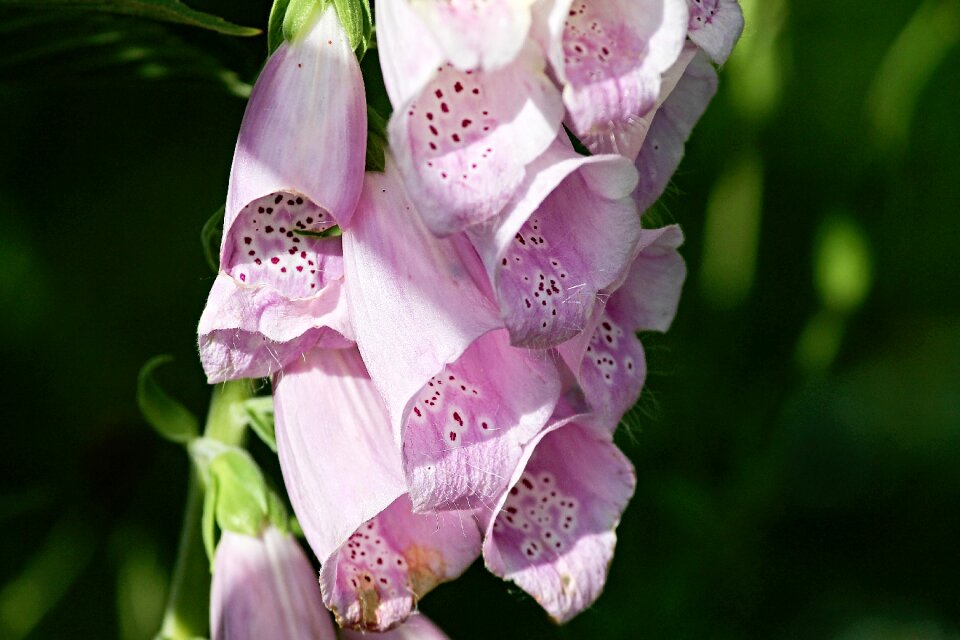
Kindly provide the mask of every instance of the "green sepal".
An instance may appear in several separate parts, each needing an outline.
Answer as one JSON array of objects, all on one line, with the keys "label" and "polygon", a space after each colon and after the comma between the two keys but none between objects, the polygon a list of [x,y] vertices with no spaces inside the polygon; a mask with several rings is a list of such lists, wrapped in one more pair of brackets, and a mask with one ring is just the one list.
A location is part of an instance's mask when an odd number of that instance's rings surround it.
[{"label": "green sepal", "polygon": [[270,490],[267,495],[268,499],[268,519],[273,526],[284,533],[290,533],[290,517],[285,504],[278,494],[274,491]]},{"label": "green sepal", "polygon": [[178,0],[0,0],[0,7],[21,6],[36,9],[88,10],[127,15],[143,18],[187,25],[211,30],[225,35],[240,36],[255,36],[261,33],[260,29],[236,25],[216,16],[192,9]]},{"label": "green sepal", "polygon": [[249,426],[268,447],[275,453],[277,452],[273,400],[271,396],[252,398],[244,402],[244,408],[249,419]]},{"label": "green sepal", "polygon": [[322,238],[338,237],[342,235],[342,229],[337,224],[321,231],[315,231],[303,229],[292,229],[291,231],[295,234],[300,236]]},{"label": "green sepal", "polygon": [[284,20],[290,0],[275,0],[273,4],[269,15],[267,33],[268,55],[272,55],[284,40],[284,35],[283,30]]},{"label": "green sepal", "polygon": [[285,40],[295,42],[304,28],[310,25],[315,16],[325,9],[329,0],[288,0],[282,23],[282,33]]},{"label": "green sepal", "polygon": [[217,487],[216,506],[216,519],[220,528],[252,536],[260,535],[269,510],[266,483],[263,475],[256,463],[245,450],[238,448],[231,448],[213,459],[210,465],[210,475]]},{"label": "green sepal", "polygon": [[385,153],[388,146],[387,135],[386,131],[387,125],[386,121],[372,107],[368,106],[367,109],[368,129],[366,153],[366,171],[384,172],[385,168]]},{"label": "green sepal", "polygon": [[151,358],[138,373],[137,400],[140,410],[147,421],[161,436],[170,441],[181,444],[189,443],[199,435],[199,420],[179,402],[171,397],[158,385],[153,376],[153,372],[160,366],[173,360],[168,354]]},{"label": "green sepal", "polygon": [[201,241],[204,255],[209,266],[215,273],[219,271],[219,257],[221,240],[222,238],[225,207],[221,205],[208,219],[204,224],[201,230]]},{"label": "green sepal", "polygon": [[289,530],[291,534],[302,539],[306,537],[301,526],[298,519],[294,516],[290,516],[288,522]]}]

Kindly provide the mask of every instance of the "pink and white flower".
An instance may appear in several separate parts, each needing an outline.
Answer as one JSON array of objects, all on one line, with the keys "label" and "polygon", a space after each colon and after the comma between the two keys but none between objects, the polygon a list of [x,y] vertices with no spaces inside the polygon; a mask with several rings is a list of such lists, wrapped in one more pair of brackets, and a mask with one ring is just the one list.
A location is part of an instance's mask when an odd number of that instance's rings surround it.
[{"label": "pink and white flower", "polygon": [[348,226],[362,183],[366,141],[366,115],[363,83],[357,60],[331,4],[296,42],[282,44],[268,61],[254,88],[242,124],[232,167],[226,206],[219,272],[199,325],[200,357],[210,382],[269,375],[313,345],[346,346],[352,336],[342,292],[342,252],[340,239],[320,235],[335,225]]},{"label": "pink and white flower", "polygon": [[689,7],[689,19],[688,34],[690,39],[702,49],[718,64],[724,64],[744,29],[744,17],[738,0],[686,0]]}]

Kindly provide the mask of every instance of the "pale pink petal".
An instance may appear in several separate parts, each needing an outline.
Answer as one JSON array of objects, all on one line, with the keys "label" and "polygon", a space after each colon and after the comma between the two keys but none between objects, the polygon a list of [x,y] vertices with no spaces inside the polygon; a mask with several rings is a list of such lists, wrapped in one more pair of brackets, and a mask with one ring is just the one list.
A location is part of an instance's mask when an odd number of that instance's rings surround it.
[{"label": "pale pink petal", "polygon": [[392,160],[388,158],[385,174],[368,173],[352,227],[343,235],[345,270],[349,291],[349,305],[359,347],[371,376],[384,397],[397,437],[415,396],[430,378],[459,357],[480,336],[501,326],[495,306],[480,287],[486,279],[478,259],[461,236],[438,240],[425,228],[404,189]]},{"label": "pale pink petal", "polygon": [[738,0],[687,0],[689,7],[689,38],[699,46],[718,64],[724,64],[744,29],[744,18]]},{"label": "pale pink petal", "polygon": [[635,188],[636,172],[627,159],[617,156],[580,156],[562,142],[557,142],[532,164],[520,192],[493,224],[471,229],[470,236],[483,260],[495,289],[502,316],[514,345],[541,348],[555,345],[569,339],[584,329],[595,305],[598,291],[613,285],[625,272],[635,254],[640,231],[639,213],[628,194]]},{"label": "pale pink petal", "polygon": [[510,475],[522,453],[522,447],[547,424],[560,393],[559,373],[553,358],[545,352],[510,348],[506,332],[498,331],[482,336],[457,360],[432,377],[417,394],[403,433],[403,459],[413,506],[419,512],[438,509],[480,509],[506,490]]},{"label": "pale pink petal", "polygon": [[364,88],[358,62],[331,3],[306,31],[302,39],[281,45],[268,61],[258,79],[246,109],[232,167],[225,213],[225,242],[234,221],[246,206],[270,194],[292,192],[302,196],[343,226],[348,224],[360,191],[366,151],[366,116]]},{"label": "pale pink petal", "polygon": [[511,62],[520,51],[527,37],[531,21],[530,10],[533,0],[447,0],[440,2],[433,0],[409,0],[410,5],[418,12],[451,63],[461,70],[477,69],[494,70]]},{"label": "pale pink petal", "polygon": [[334,613],[340,626],[372,631],[386,631],[403,622],[413,613],[419,599],[439,584],[457,578],[479,554],[481,542],[480,532],[473,515],[463,512],[449,512],[419,515],[412,513],[409,500],[405,496],[399,498],[375,518],[365,523],[323,564],[320,579],[325,603]]},{"label": "pale pink petal", "polygon": [[405,492],[399,449],[393,437],[386,412],[356,349],[336,350],[313,349],[290,365],[275,379],[274,390],[277,447],[285,484],[295,513],[314,552],[322,561],[337,549],[362,523],[374,517]]},{"label": "pale pink petal", "polygon": [[199,346],[201,361],[210,383],[237,378],[269,376],[313,346],[346,347],[352,337],[343,291],[343,267],[341,239],[303,235],[299,232],[321,232],[332,225],[329,214],[294,193],[280,192],[259,199],[243,208],[225,236],[220,271],[215,281],[199,324]]},{"label": "pale pink petal", "polygon": [[696,56],[686,69],[678,84],[655,115],[636,162],[640,177],[639,185],[634,197],[641,211],[645,211],[660,197],[673,174],[679,165],[684,153],[686,141],[717,90],[717,74],[709,61],[703,53]]},{"label": "pale pink petal", "polygon": [[[424,615],[419,613],[410,616],[408,620],[391,631],[377,635],[380,640],[449,640],[449,637],[428,618]],[[343,629],[339,635],[342,640],[362,640],[371,638],[371,635],[349,629]]]},{"label": "pale pink petal", "polygon": [[635,486],[634,470],[628,459],[609,440],[576,423],[565,423],[528,446],[526,463],[518,468],[514,485],[501,500],[494,518],[487,528],[483,550],[485,562],[491,572],[516,584],[535,598],[556,621],[565,622],[593,603],[602,591],[616,543],[615,529]]},{"label": "pale pink petal", "polygon": [[646,365],[644,350],[636,332],[649,330],[666,331],[675,315],[686,271],[684,261],[677,251],[683,239],[679,227],[675,225],[653,230],[644,230],[640,244],[641,250],[623,284],[610,295],[605,305],[594,315],[588,341],[578,339],[561,345],[560,354],[574,372],[591,410],[590,415],[582,421],[604,433],[612,433],[625,413],[639,398],[645,381]]},{"label": "pale pink petal", "polygon": [[409,190],[428,227],[437,235],[448,235],[497,215],[523,181],[526,165],[543,152],[556,136],[563,113],[563,106],[558,92],[544,74],[542,55],[531,45],[526,47],[511,64],[496,71],[461,71],[449,64],[439,67],[434,77],[413,100],[396,105],[389,127],[391,147]]},{"label": "pale pink petal", "polygon": [[659,95],[655,107],[642,117],[630,119],[620,127],[612,129],[599,135],[584,135],[581,140],[593,154],[616,153],[634,161],[638,156],[656,113],[676,87],[688,66],[700,49],[692,43],[687,43],[675,63],[662,75]]},{"label": "pale pink petal", "polygon": [[296,540],[272,527],[267,527],[260,537],[251,537],[224,530],[216,551],[211,588],[210,623],[212,640],[299,640],[303,638],[314,640],[335,640],[336,636],[331,621],[324,608],[316,574]]},{"label": "pale pink petal", "polygon": [[548,49],[553,70],[564,87],[563,98],[568,111],[568,121],[577,135],[587,138],[607,137],[615,134],[654,108],[659,96],[662,75],[676,62],[686,37],[688,13],[684,0],[575,0],[556,3],[547,19],[552,30]]},{"label": "pale pink petal", "polygon": [[377,46],[384,83],[391,103],[395,108],[416,97],[437,72],[448,60],[427,26],[406,0],[375,0]]}]

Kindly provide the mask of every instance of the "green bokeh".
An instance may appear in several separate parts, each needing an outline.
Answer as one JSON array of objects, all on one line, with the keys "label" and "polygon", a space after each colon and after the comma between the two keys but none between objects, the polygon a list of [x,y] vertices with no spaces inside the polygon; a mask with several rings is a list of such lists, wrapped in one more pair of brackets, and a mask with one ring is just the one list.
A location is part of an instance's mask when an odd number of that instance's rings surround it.
[{"label": "green bokeh", "polygon": [[[684,225],[689,274],[675,327],[646,341],[651,372],[647,390],[618,440],[637,466],[638,490],[619,530],[619,544],[606,592],[597,604],[563,629],[553,626],[532,600],[474,566],[461,581],[437,589],[421,606],[455,638],[960,638],[960,205],[960,0],[749,0],[745,40],[721,74],[721,91],[688,145],[686,158],[654,217]],[[263,61],[266,38],[234,39],[185,27],[103,15],[55,16],[6,8],[0,14],[0,348],[4,366],[0,504],[0,638],[144,638],[155,631],[172,565],[186,488],[188,465],[181,449],[160,440],[139,415],[134,397],[139,367],[153,355],[170,352],[176,360],[157,372],[166,390],[203,416],[209,396],[196,356],[194,329],[212,280],[198,237],[206,219],[223,203],[231,156],[248,88]],[[265,27],[270,3],[257,0],[188,3],[238,24]],[[251,450],[275,481],[275,456],[253,438]],[[383,109],[382,86],[370,86],[370,103]]]}]

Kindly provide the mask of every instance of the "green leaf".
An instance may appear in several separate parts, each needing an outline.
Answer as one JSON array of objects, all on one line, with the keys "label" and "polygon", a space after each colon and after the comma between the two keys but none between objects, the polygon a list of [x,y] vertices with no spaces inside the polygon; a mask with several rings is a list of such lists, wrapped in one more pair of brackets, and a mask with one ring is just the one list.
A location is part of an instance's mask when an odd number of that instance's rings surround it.
[{"label": "green leaf", "polygon": [[290,533],[290,518],[285,504],[278,494],[271,489],[268,493],[268,505],[269,503],[268,517],[272,525],[284,533]]},{"label": "green leaf", "polygon": [[268,55],[272,54],[280,45],[284,40],[283,26],[285,17],[290,0],[275,0],[270,12],[268,23],[267,35],[268,47]]},{"label": "green leaf", "polygon": [[201,241],[205,258],[211,269],[216,273],[219,269],[219,257],[220,247],[223,230],[223,224],[225,207],[221,205],[210,217],[204,224],[201,231]]},{"label": "green leaf", "polygon": [[212,460],[209,470],[217,486],[216,509],[216,517],[220,528],[256,537],[261,532],[269,510],[266,482],[262,473],[253,459],[244,449],[231,447]]},{"label": "green leaf", "polygon": [[89,10],[128,15],[155,20],[177,23],[212,30],[226,35],[239,36],[254,36],[261,33],[260,29],[235,25],[219,17],[192,9],[178,0],[0,0],[0,6],[20,6],[35,9],[66,9]]},{"label": "green leaf", "polygon": [[172,356],[162,355],[153,358],[144,365],[139,374],[137,392],[137,399],[140,410],[149,424],[162,436],[168,440],[178,443],[187,443],[196,438],[199,432],[199,422],[195,416],[180,403],[164,392],[154,379],[153,374],[158,367],[173,360]]},{"label": "green leaf", "polygon": [[266,397],[259,397],[248,400],[244,403],[244,408],[249,419],[249,426],[271,450],[276,454],[277,448],[275,436],[275,430],[273,398],[268,396]]},{"label": "green leaf", "polygon": [[361,0],[333,0],[338,16],[347,35],[352,48],[356,49],[363,43],[365,34],[364,15]]},{"label": "green leaf", "polygon": [[295,41],[303,28],[310,24],[316,13],[322,12],[327,4],[328,0],[288,0],[288,5],[283,19],[282,28],[284,38],[288,41]]}]

